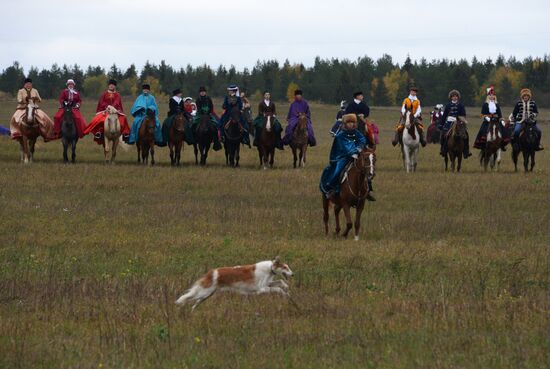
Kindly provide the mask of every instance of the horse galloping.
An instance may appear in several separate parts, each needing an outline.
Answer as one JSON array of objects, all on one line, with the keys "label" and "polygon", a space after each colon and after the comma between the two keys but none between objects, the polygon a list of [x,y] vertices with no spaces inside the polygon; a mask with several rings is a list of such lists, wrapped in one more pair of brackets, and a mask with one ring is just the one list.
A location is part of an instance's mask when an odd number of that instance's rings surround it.
[{"label": "horse galloping", "polygon": [[338,236],[341,230],[339,216],[341,210],[343,209],[346,220],[346,229],[342,235],[345,239],[352,228],[351,206],[356,208],[355,221],[355,233],[354,240],[359,240],[360,219],[369,190],[369,182],[375,177],[375,166],[376,158],[375,153],[372,149],[366,148],[346,167],[340,192],[327,199],[325,195],[322,196],[322,200],[324,213],[323,218],[325,229],[325,234],[328,234],[329,228],[329,209],[331,202],[334,206],[335,224],[335,234]]},{"label": "horse galloping", "polygon": [[170,152],[171,165],[174,166],[175,165],[180,166],[181,153],[183,149],[183,143],[185,136],[185,127],[187,120],[183,111],[179,111],[175,116],[170,127],[168,143],[169,148]]},{"label": "horse galloping", "polygon": [[138,163],[142,162],[144,165],[148,163],[149,153],[151,154],[151,163],[152,167],[155,163],[154,157],[155,131],[156,119],[154,111],[148,109],[146,116],[143,120],[139,129],[138,138],[136,143],[138,158]]},{"label": "horse galloping", "polygon": [[239,167],[240,151],[240,144],[242,139],[242,135],[244,131],[243,127],[241,123],[241,114],[237,106],[233,106],[230,114],[230,118],[224,126],[225,136],[225,140],[224,144],[226,160],[226,165],[233,167]]},{"label": "horse galloping", "polygon": [[448,171],[448,162],[451,161],[451,170],[454,171],[460,172],[462,161],[462,157],[467,137],[466,127],[467,123],[466,119],[463,117],[458,117],[447,134],[444,138],[446,143],[445,156],[445,171]]},{"label": "horse galloping", "polygon": [[503,139],[499,126],[501,123],[500,119],[495,115],[490,117],[486,139],[486,143],[480,152],[480,165],[484,166],[484,171],[487,171],[489,164],[491,169],[492,170],[496,168],[497,172],[498,170],[501,159],[501,150]]},{"label": "horse galloping", "polygon": [[276,135],[274,129],[272,125],[272,114],[267,114],[264,116],[265,122],[258,140],[258,149],[260,164],[265,169],[273,167],[276,144]]},{"label": "horse galloping", "polygon": [[196,141],[193,145],[194,147],[195,161],[197,166],[199,163],[198,156],[200,152],[200,165],[202,166],[206,165],[206,161],[208,156],[208,152],[212,143],[213,143],[214,139],[217,134],[217,130],[211,123],[211,119],[209,114],[200,114],[200,120],[198,126],[196,130]]},{"label": "horse galloping", "polygon": [[[298,167],[305,167],[306,159],[306,154],[308,143],[307,118],[306,113],[299,113],[298,123],[292,135],[290,146],[292,150],[294,161],[294,168],[297,168],[297,161],[298,163]],[[299,156],[297,155],[299,150]]]},{"label": "horse galloping", "polygon": [[535,157],[537,145],[537,134],[535,130],[535,121],[528,117],[522,124],[523,126],[520,133],[519,139],[513,144],[512,157],[514,164],[515,170],[517,173],[517,163],[520,151],[523,155],[524,163],[524,172],[533,171],[535,164]]},{"label": "horse galloping", "polygon": [[[416,125],[416,119],[412,115],[412,111],[407,111],[404,118],[405,120],[405,126],[403,130],[403,134],[401,142],[401,147],[403,159],[403,163],[407,173],[416,171],[418,154],[420,146],[420,137],[418,129]],[[411,117],[413,118],[411,123]]]},{"label": "horse galloping", "polygon": [[61,136],[63,148],[63,160],[65,164],[69,162],[67,150],[70,144],[71,147],[71,161],[74,165],[76,157],[76,147],[78,140],[78,134],[75,120],[73,114],[73,108],[72,104],[65,103],[63,107],[64,111],[63,111],[61,131]]},{"label": "horse galloping", "polygon": [[107,116],[104,122],[104,140],[103,144],[104,150],[105,162],[113,164],[116,156],[116,152],[121,135],[121,126],[120,122],[118,118],[118,113],[117,109],[111,106],[107,106]]},{"label": "horse galloping", "polygon": [[31,99],[26,107],[26,112],[20,122],[20,127],[21,137],[17,138],[20,144],[21,154],[21,161],[26,164],[28,163],[32,163],[35,149],[35,144],[37,139],[40,134],[39,122],[37,121],[35,113],[38,107]]}]

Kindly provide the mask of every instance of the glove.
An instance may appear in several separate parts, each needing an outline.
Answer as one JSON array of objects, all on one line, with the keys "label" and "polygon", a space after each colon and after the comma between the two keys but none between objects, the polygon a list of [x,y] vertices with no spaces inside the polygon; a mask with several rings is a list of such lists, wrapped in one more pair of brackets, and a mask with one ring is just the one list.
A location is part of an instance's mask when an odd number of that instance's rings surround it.
[{"label": "glove", "polygon": [[484,119],[486,122],[490,122],[490,118],[487,116],[485,116]]},{"label": "glove", "polygon": [[356,153],[357,154],[353,154],[352,157],[354,159],[358,159],[358,154]]}]

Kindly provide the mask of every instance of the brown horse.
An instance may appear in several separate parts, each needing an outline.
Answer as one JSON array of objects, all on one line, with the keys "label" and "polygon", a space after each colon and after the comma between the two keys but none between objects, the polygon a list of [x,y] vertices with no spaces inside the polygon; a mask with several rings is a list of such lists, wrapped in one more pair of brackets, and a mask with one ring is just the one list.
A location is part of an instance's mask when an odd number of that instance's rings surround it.
[{"label": "brown horse", "polygon": [[325,227],[325,234],[328,234],[329,228],[328,224],[329,220],[329,207],[331,203],[334,204],[334,210],[336,226],[334,234],[339,235],[341,228],[340,229],[339,213],[343,208],[346,219],[346,229],[343,234],[345,238],[352,228],[351,207],[356,207],[355,228],[355,240],[359,240],[360,219],[369,190],[369,182],[375,177],[375,165],[376,157],[374,151],[369,148],[365,148],[346,168],[344,174],[344,179],[341,184],[341,189],[339,193],[335,194],[328,199],[323,194],[322,199],[324,214],[323,219]]},{"label": "brown horse", "polygon": [[185,136],[185,127],[187,120],[183,112],[181,111],[174,116],[170,129],[169,134],[168,144],[170,152],[171,165],[174,166],[175,165],[180,166],[181,152],[183,149],[183,143]]},{"label": "brown horse", "polygon": [[451,169],[454,173],[455,169],[455,163],[458,158],[458,162],[456,164],[456,171],[460,172],[462,160],[463,153],[467,136],[466,128],[467,122],[464,117],[458,117],[458,118],[449,131],[444,139],[446,140],[445,161],[445,170],[448,171],[448,165],[449,159],[451,162]]},{"label": "brown horse", "polygon": [[491,115],[486,137],[486,142],[484,146],[480,152],[480,165],[483,165],[485,171],[487,171],[489,164],[491,169],[498,169],[501,159],[501,151],[502,143],[503,139],[501,134],[500,127],[501,121],[497,115]]},{"label": "brown horse", "polygon": [[150,151],[151,156],[151,165],[155,165],[154,154],[154,148],[155,128],[156,118],[154,112],[149,111],[144,119],[141,124],[138,135],[138,139],[136,143],[137,150],[138,156],[138,163],[142,162],[147,165]]},{"label": "brown horse", "polygon": [[38,107],[31,100],[26,107],[26,114],[22,118],[20,124],[20,129],[21,137],[18,138],[21,148],[21,161],[26,164],[33,161],[33,157],[35,149],[35,144],[37,139],[40,134],[39,124],[36,118],[35,112]]},{"label": "brown horse", "polygon": [[[298,168],[299,167],[304,167],[306,162],[306,154],[308,143],[307,121],[307,117],[305,113],[299,113],[298,123],[292,135],[290,146],[292,150],[294,159],[294,168],[297,168],[297,162],[299,158]],[[298,149],[299,151],[299,157],[298,156]]]},{"label": "brown horse", "polygon": [[272,113],[264,116],[265,123],[264,124],[260,136],[258,140],[258,149],[260,164],[265,170],[268,166],[271,168],[273,167],[276,144],[276,136],[272,122],[273,118]]},{"label": "brown horse", "polygon": [[226,160],[226,165],[233,167],[239,167],[240,151],[240,146],[244,130],[241,121],[241,113],[237,106],[234,106],[231,111],[229,120],[224,124],[225,140],[224,144]]}]

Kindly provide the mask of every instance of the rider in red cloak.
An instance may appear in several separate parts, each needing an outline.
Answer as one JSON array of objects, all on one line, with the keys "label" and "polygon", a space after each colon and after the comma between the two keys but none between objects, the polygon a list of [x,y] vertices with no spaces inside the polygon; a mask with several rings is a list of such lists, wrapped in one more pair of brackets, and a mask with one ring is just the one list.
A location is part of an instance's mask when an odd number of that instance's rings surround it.
[{"label": "rider in red cloak", "polygon": [[54,138],[61,138],[61,133],[64,109],[65,104],[72,106],[72,111],[78,137],[81,138],[84,136],[84,131],[86,127],[86,123],[80,112],[81,98],[80,93],[75,88],[75,80],[69,79],[66,84],[67,88],[62,91],[59,98],[60,107],[54,118]]}]

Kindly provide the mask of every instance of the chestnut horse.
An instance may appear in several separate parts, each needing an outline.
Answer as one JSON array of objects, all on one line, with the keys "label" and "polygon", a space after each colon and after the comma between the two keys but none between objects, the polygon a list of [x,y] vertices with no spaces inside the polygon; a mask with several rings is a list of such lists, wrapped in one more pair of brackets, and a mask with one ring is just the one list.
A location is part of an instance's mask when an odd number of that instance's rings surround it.
[{"label": "chestnut horse", "polygon": [[487,171],[489,164],[491,169],[498,169],[501,159],[501,150],[503,138],[502,137],[500,127],[501,122],[497,115],[491,115],[486,137],[486,142],[484,146],[480,152],[480,165],[483,165],[485,171]]},{"label": "chestnut horse", "polygon": [[335,222],[336,222],[335,234],[339,235],[341,229],[339,218],[340,212],[343,208],[346,219],[346,228],[343,234],[343,238],[347,236],[352,227],[351,207],[356,207],[355,222],[355,241],[359,240],[360,219],[369,190],[369,182],[375,177],[375,165],[376,157],[374,151],[369,148],[365,148],[351,163],[346,166],[340,192],[327,199],[325,195],[322,195],[322,199],[324,214],[323,219],[325,227],[325,234],[328,234],[329,228],[329,208],[330,204],[334,205]]},{"label": "chestnut horse", "polygon": [[467,122],[464,117],[458,117],[456,121],[451,128],[444,139],[445,139],[447,143],[445,153],[445,171],[449,170],[448,169],[448,161],[451,160],[451,169],[454,173],[455,169],[455,164],[456,160],[458,161],[456,165],[456,171],[460,172],[464,148],[467,135],[466,128]]},{"label": "chestnut horse", "polygon": [[142,122],[139,129],[138,138],[136,144],[138,156],[138,163],[142,162],[147,165],[150,151],[151,156],[151,165],[155,164],[154,156],[155,134],[156,117],[153,111],[149,110],[146,116]]},{"label": "chestnut horse", "polygon": [[[299,167],[304,167],[306,162],[306,154],[308,143],[307,118],[306,113],[299,113],[298,123],[292,135],[290,146],[292,150],[294,159],[294,168],[297,168],[297,162],[299,158],[298,168]],[[298,156],[298,149],[299,151],[299,157]]]},{"label": "chestnut horse", "polygon": [[272,114],[268,114],[264,116],[265,122],[261,131],[260,136],[258,139],[258,149],[260,164],[265,169],[273,167],[276,144],[276,136],[272,122]]},{"label": "chestnut horse", "polygon": [[171,165],[174,166],[175,165],[180,166],[181,152],[183,149],[183,143],[185,136],[185,126],[187,122],[187,118],[185,116],[183,111],[179,111],[172,120],[172,124],[170,128],[169,135],[168,144],[170,152]]},{"label": "chestnut horse", "polygon": [[[118,113],[117,109],[111,106],[108,106],[107,111],[107,116],[104,122],[104,137],[103,144],[104,150],[105,162],[113,164],[116,156],[116,152],[117,148],[121,135],[121,127],[120,122],[118,118]],[[110,159],[109,156],[109,151],[110,153]]]},{"label": "chestnut horse", "polygon": [[37,121],[35,113],[38,107],[31,99],[26,107],[26,114],[22,117],[19,129],[22,136],[18,138],[21,148],[21,161],[26,164],[30,162],[32,163],[35,149],[35,144],[37,139],[40,134],[39,122]]}]

